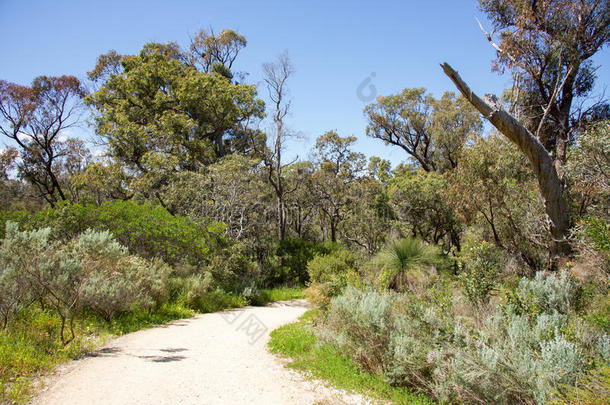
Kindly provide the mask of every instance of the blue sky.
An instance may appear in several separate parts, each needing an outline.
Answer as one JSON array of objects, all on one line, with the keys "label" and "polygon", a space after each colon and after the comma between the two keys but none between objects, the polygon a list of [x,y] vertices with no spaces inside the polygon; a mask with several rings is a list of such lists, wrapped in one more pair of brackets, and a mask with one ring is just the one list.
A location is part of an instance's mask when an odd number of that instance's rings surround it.
[{"label": "blue sky", "polygon": [[[144,43],[175,41],[184,46],[200,27],[232,28],[245,36],[249,42],[236,63],[235,69],[249,73],[247,82],[259,83],[262,63],[272,61],[284,50],[288,50],[296,70],[290,85],[293,109],[289,120],[291,129],[302,134],[307,139],[290,145],[289,152],[305,158],[316,137],[333,128],[343,136],[352,135],[358,138],[356,149],[368,155],[378,155],[396,164],[407,158],[402,151],[365,136],[366,123],[362,111],[366,103],[357,96],[358,86],[369,77],[377,95],[395,93],[406,87],[425,87],[438,98],[444,91],[455,89],[439,67],[439,62],[448,61],[480,93],[499,93],[511,84],[509,79],[490,71],[494,54],[475,21],[476,16],[489,27],[484,17],[478,12],[476,0],[382,1],[201,1],[192,0],[54,1],[0,0],[0,79],[27,85],[38,75],[71,74],[83,79],[93,66],[98,55],[112,49],[124,54],[137,53]],[[599,72],[599,88],[608,83],[610,54],[606,48],[594,61],[603,65]]]}]

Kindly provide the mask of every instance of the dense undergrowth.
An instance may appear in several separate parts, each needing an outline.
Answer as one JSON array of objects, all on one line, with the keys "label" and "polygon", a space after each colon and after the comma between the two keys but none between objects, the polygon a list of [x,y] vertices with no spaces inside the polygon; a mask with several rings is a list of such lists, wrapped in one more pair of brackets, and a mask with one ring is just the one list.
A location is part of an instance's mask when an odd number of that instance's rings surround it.
[{"label": "dense undergrowth", "polygon": [[297,322],[283,326],[271,332],[271,337],[269,344],[270,352],[286,357],[290,357],[289,367],[308,373],[311,377],[323,380],[338,388],[367,395],[379,399],[401,404],[430,404],[435,403],[423,395],[412,393],[409,389],[392,386],[381,376],[365,371],[352,359],[344,355],[333,345],[321,342],[314,331],[315,324],[320,316],[319,310],[312,310],[305,313]]},{"label": "dense undergrowth", "polygon": [[[346,362],[385,386],[422,394],[439,403],[548,404],[598,404],[607,401],[610,390],[608,371],[610,360],[610,285],[605,274],[598,272],[587,276],[568,263],[563,270],[556,272],[538,272],[533,278],[507,274],[506,261],[498,250],[483,242],[467,246],[458,259],[459,275],[440,270],[444,258],[417,241],[403,240],[394,242],[366,262],[354,263],[347,255],[338,253],[311,261],[309,267],[312,283],[306,291],[308,298],[321,309],[315,329],[305,321],[280,328],[272,333],[271,350],[294,358],[293,366],[330,381],[343,381],[341,375],[348,372],[340,367],[331,371],[324,367],[329,355],[337,363]],[[335,264],[320,268],[320,262]],[[340,382],[340,386],[352,388],[351,384]]]}]

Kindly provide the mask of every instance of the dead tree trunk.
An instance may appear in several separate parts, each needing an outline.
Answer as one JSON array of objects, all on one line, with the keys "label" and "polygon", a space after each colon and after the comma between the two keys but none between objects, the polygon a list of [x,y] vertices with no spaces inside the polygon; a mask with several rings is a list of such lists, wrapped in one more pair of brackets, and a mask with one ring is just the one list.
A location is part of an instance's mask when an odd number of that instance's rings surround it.
[{"label": "dead tree trunk", "polygon": [[564,185],[556,170],[552,156],[531,132],[522,125],[511,115],[502,109],[500,105],[489,96],[490,100],[484,100],[477,96],[461,78],[457,72],[448,63],[442,63],[441,67],[465,98],[493,125],[505,136],[518,146],[522,153],[526,155],[530,162],[538,181],[539,189],[544,200],[546,213],[550,221],[550,233],[552,237],[551,251],[552,263],[556,264],[558,257],[569,255],[571,251],[567,238],[571,224],[564,189]]}]

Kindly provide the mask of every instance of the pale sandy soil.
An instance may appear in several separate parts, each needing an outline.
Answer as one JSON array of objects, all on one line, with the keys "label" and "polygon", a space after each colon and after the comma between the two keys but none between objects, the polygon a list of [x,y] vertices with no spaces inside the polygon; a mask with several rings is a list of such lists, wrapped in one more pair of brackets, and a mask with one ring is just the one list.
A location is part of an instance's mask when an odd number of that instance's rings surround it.
[{"label": "pale sandy soil", "polygon": [[269,332],[282,325],[295,320],[307,310],[305,300],[295,300],[275,303],[266,307],[252,307],[201,315],[119,337],[90,355],[59,368],[54,376],[47,381],[40,395],[34,400],[33,404],[106,404],[315,404],[354,404],[369,403],[363,397],[328,388],[320,382],[308,380],[284,367],[281,362],[267,351]]}]

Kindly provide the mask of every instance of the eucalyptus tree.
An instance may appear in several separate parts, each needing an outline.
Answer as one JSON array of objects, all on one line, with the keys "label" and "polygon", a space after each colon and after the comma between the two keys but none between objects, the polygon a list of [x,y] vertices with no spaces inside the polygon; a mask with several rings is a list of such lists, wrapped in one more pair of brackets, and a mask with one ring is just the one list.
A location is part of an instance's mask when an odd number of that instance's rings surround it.
[{"label": "eucalyptus tree", "polygon": [[232,143],[233,135],[244,131],[250,121],[262,118],[264,114],[264,102],[257,98],[256,86],[232,83],[227,77],[215,72],[208,73],[197,70],[182,50],[174,43],[163,44],[151,43],[145,45],[138,55],[118,56],[113,53],[101,56],[90,76],[101,83],[100,88],[85,100],[94,110],[95,130],[107,144],[109,156],[126,167],[128,172],[140,180],[141,190],[163,203],[162,190],[170,186],[175,174],[186,171],[196,172],[234,150]]},{"label": "eucalyptus tree", "polygon": [[351,146],[356,142],[356,137],[340,137],[336,131],[328,131],[317,139],[315,147],[315,156],[316,170],[311,177],[309,188],[315,199],[317,208],[327,223],[331,241],[337,241],[339,234],[339,225],[345,218],[353,201],[359,197],[352,187],[364,169],[365,159],[363,154],[352,151]]},{"label": "eucalyptus tree", "polygon": [[314,228],[316,209],[316,203],[315,199],[307,186],[310,181],[315,169],[313,163],[309,161],[303,161],[301,162],[296,162],[286,167],[284,172],[287,187],[295,191],[287,195],[286,201],[287,211],[287,226],[291,231],[292,234],[299,238],[305,238],[309,240],[314,240],[318,238],[317,232]]},{"label": "eucalyptus tree", "polygon": [[590,96],[594,88],[597,68],[591,58],[610,41],[610,5],[607,1],[587,0],[578,1],[566,0],[539,0],[535,1],[515,0],[480,0],[480,9],[489,19],[493,28],[492,32],[485,32],[487,39],[498,53],[492,68],[502,74],[506,69],[514,74],[523,96],[516,100],[521,120],[526,127],[553,156],[557,170],[561,176],[561,168],[566,162],[567,148],[582,128],[581,123],[586,122],[607,107],[605,100],[583,104],[582,100]]},{"label": "eucalyptus tree", "polygon": [[439,100],[426,93],[425,88],[403,89],[399,94],[380,97],[376,101],[365,108],[365,115],[368,121],[366,132],[368,136],[381,140],[388,144],[400,147],[412,158],[417,165],[427,172],[432,171],[443,172],[455,168],[458,164],[459,157],[470,134],[481,130],[481,121],[477,113],[463,97],[456,97],[452,92],[446,92]]},{"label": "eucalyptus tree", "polygon": [[389,181],[388,188],[389,204],[392,208],[397,223],[396,228],[400,230],[402,236],[409,236],[421,239],[433,244],[442,244],[447,252],[453,247],[460,251],[460,228],[455,216],[454,208],[447,194],[450,183],[446,177],[436,172],[427,172],[420,170],[401,170]]},{"label": "eucalyptus tree", "polygon": [[233,79],[232,67],[240,52],[247,44],[246,38],[242,35],[231,29],[223,29],[217,34],[211,29],[202,29],[192,39],[189,47],[193,61],[198,66],[200,70],[206,73],[215,71]]},{"label": "eucalyptus tree", "polygon": [[252,144],[256,151],[261,156],[266,172],[266,176],[275,193],[277,204],[277,220],[278,236],[280,240],[284,240],[286,236],[287,216],[286,197],[300,185],[297,183],[288,188],[284,176],[284,169],[289,163],[283,162],[282,155],[287,141],[292,135],[286,124],[286,118],[290,110],[291,103],[288,97],[287,81],[295,71],[287,54],[283,52],[275,63],[267,63],[263,65],[263,78],[268,94],[270,109],[269,114],[272,120],[271,145],[260,144],[256,139],[252,137]]},{"label": "eucalyptus tree", "polygon": [[581,109],[575,107],[577,99],[591,94],[595,78],[595,70],[591,58],[610,40],[610,4],[606,1],[584,0],[580,1],[558,0],[527,1],[523,0],[480,0],[481,9],[488,16],[499,35],[500,41],[494,39],[495,32],[485,34],[497,52],[496,67],[501,71],[508,69],[517,73],[525,81],[527,91],[534,92],[534,97],[530,97],[542,112],[538,119],[523,124],[514,116],[506,112],[495,96],[487,94],[483,99],[474,93],[455,70],[447,63],[441,65],[445,73],[469,102],[505,136],[516,144],[529,161],[538,181],[540,192],[545,201],[545,209],[550,223],[551,247],[554,264],[560,256],[569,254],[571,250],[567,239],[572,223],[570,216],[563,175],[568,146],[575,136],[580,121],[585,115]]},{"label": "eucalyptus tree", "polygon": [[41,76],[34,79],[31,86],[24,86],[0,80],[0,133],[12,141],[18,148],[20,159],[18,166],[19,175],[36,187],[42,197],[51,205],[70,198],[61,181],[59,172],[62,160],[70,153],[71,144],[64,139],[67,130],[78,125],[82,106],[81,100],[87,93],[77,78],[73,76],[54,77]]}]

